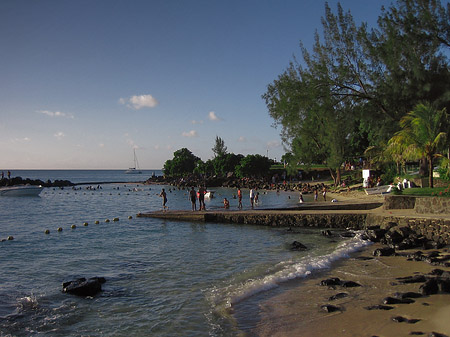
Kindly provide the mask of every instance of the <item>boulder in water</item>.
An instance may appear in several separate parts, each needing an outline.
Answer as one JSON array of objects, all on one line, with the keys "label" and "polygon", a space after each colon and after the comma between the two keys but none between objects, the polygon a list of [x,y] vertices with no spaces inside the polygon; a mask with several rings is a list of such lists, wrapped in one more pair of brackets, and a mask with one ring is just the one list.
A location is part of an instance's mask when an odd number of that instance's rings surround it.
[{"label": "boulder in water", "polygon": [[105,278],[101,277],[94,277],[87,280],[85,278],[81,278],[71,281],[63,283],[63,292],[68,293],[75,295],[84,297],[89,296],[94,296],[98,293],[102,291],[101,284],[106,282]]}]

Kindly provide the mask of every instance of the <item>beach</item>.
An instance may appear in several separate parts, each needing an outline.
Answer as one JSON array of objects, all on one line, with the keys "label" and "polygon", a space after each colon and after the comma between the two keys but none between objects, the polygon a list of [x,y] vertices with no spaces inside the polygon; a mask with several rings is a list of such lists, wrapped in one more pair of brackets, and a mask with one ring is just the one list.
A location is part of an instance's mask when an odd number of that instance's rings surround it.
[{"label": "beach", "polygon": [[[445,336],[450,336],[450,294],[442,293],[413,299],[414,303],[392,305],[392,310],[367,310],[368,307],[383,304],[383,299],[396,293],[419,292],[420,283],[401,284],[396,278],[426,274],[437,268],[450,272],[449,268],[432,265],[422,261],[410,261],[404,256],[373,256],[373,250],[384,246],[378,243],[366,247],[361,251],[353,254],[347,259],[342,259],[333,263],[329,269],[313,272],[309,277],[295,281],[295,285],[289,287],[280,294],[259,303],[260,319],[256,327],[249,335],[262,336],[383,336],[387,337],[415,335],[428,336],[432,333],[439,333]],[[362,287],[346,288],[339,286],[320,286],[321,281],[336,277],[343,280],[350,280],[358,283]],[[329,195],[347,201],[354,199],[376,199],[380,200],[381,196],[368,196],[360,192]],[[321,306],[332,305],[340,309],[333,312],[326,312]],[[346,293],[347,297],[331,300],[330,298],[339,293]],[[441,254],[448,254],[448,248],[439,250]],[[382,213],[382,207],[375,212]],[[424,249],[424,254],[431,252]],[[409,252],[402,251],[402,255]]]}]

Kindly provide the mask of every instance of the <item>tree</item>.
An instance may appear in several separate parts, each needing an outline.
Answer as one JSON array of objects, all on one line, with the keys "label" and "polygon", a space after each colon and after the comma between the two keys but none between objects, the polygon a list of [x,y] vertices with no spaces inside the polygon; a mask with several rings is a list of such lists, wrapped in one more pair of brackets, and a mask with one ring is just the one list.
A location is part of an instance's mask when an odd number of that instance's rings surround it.
[{"label": "tree", "polygon": [[248,155],[240,160],[240,164],[236,166],[236,175],[241,178],[247,177],[260,178],[267,176],[273,161],[266,157],[258,154],[254,155]]},{"label": "tree", "polygon": [[236,155],[233,153],[227,153],[216,157],[212,160],[215,174],[218,176],[226,176],[229,172],[233,172],[235,171],[235,167],[240,164],[241,159],[245,157],[244,156],[240,154]]},{"label": "tree", "polygon": [[181,149],[174,152],[174,156],[172,160],[167,160],[164,165],[163,170],[165,175],[174,177],[178,177],[188,175],[193,173],[200,159],[194,155],[186,148]]},{"label": "tree", "polygon": [[[376,100],[391,119],[380,118],[380,114],[374,112],[374,117],[384,124],[398,125],[398,121],[418,104],[425,101],[432,102],[439,108],[445,107],[450,109],[450,75],[448,67],[448,58],[445,52],[449,48],[450,14],[450,5],[447,5],[447,10],[441,5],[439,0],[397,0],[396,4],[387,9],[383,8],[379,18],[377,28],[363,34],[371,66],[370,79],[376,92]],[[382,125],[379,121],[376,125]]]},{"label": "tree", "polygon": [[392,146],[399,145],[408,151],[411,157],[418,159],[425,157],[428,163],[429,179],[429,186],[433,189],[433,159],[437,157],[442,156],[440,150],[444,149],[448,135],[448,116],[445,108],[438,110],[434,108],[430,103],[419,104],[410,112],[402,118],[400,122],[401,130],[396,133],[389,142]]},{"label": "tree", "polygon": [[226,147],[223,139],[218,136],[216,136],[214,148],[213,146],[212,150],[214,154],[214,157],[219,157],[224,155],[227,154],[227,147]]},{"label": "tree", "polygon": [[334,15],[326,4],[326,16],[322,21],[324,29],[324,42],[322,43],[317,32],[312,55],[302,46],[302,51],[305,68],[292,62],[287,70],[269,86],[267,91],[263,96],[269,109],[269,113],[275,121],[275,125],[279,125],[283,128],[281,135],[284,142],[289,145],[295,157],[306,164],[319,163],[324,163],[328,166],[336,184],[340,184],[340,168],[348,154],[351,134],[359,120],[357,105],[365,102],[372,97],[368,90],[369,86],[364,84],[366,77],[364,73],[363,50],[358,41],[358,30],[350,13],[344,13],[340,5],[338,5],[338,15]]}]

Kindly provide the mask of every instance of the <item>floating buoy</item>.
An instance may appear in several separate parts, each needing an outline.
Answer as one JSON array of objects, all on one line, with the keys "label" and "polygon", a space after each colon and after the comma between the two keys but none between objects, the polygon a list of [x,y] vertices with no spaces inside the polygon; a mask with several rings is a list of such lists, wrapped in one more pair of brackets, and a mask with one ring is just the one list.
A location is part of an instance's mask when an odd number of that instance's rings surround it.
[{"label": "floating buoy", "polygon": [[111,221],[108,219],[106,219],[105,222],[108,223]]},{"label": "floating buoy", "polygon": [[99,221],[97,220],[96,219],[95,224],[99,224]]},{"label": "floating buoy", "polygon": [[59,232],[63,231],[63,228],[62,227],[58,227],[57,231]]},{"label": "floating buoy", "polygon": [[76,228],[76,225],[72,225],[71,228],[74,229]]},{"label": "floating buoy", "polygon": [[114,222],[119,221],[119,218],[117,217],[116,216],[113,220]]},{"label": "floating buoy", "polygon": [[50,234],[50,231],[48,229],[43,232],[46,234]]},{"label": "floating buoy", "polygon": [[84,226],[88,226],[88,222],[84,222],[83,224]]},{"label": "floating buoy", "polygon": [[9,236],[8,235],[7,240],[11,240],[9,241],[14,240],[14,237],[13,236]]},{"label": "floating buoy", "polygon": [[133,217],[132,216],[128,216],[128,219],[132,219]]}]

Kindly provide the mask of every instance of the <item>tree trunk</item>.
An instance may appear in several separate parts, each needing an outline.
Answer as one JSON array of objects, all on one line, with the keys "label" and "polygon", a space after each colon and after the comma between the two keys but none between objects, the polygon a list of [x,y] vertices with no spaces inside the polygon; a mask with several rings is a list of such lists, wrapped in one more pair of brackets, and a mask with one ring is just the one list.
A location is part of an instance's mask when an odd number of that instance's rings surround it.
[{"label": "tree trunk", "polygon": [[432,188],[433,188],[433,160],[432,156],[427,156],[428,163],[429,177],[429,187]]},{"label": "tree trunk", "polygon": [[328,168],[331,176],[333,179],[335,187],[336,185],[336,176],[334,170],[330,168]]},{"label": "tree trunk", "polygon": [[428,175],[428,162],[426,157],[424,157],[419,160],[419,175],[424,176]]},{"label": "tree trunk", "polygon": [[339,186],[341,183],[341,171],[339,166],[336,170],[336,174],[335,187]]}]

